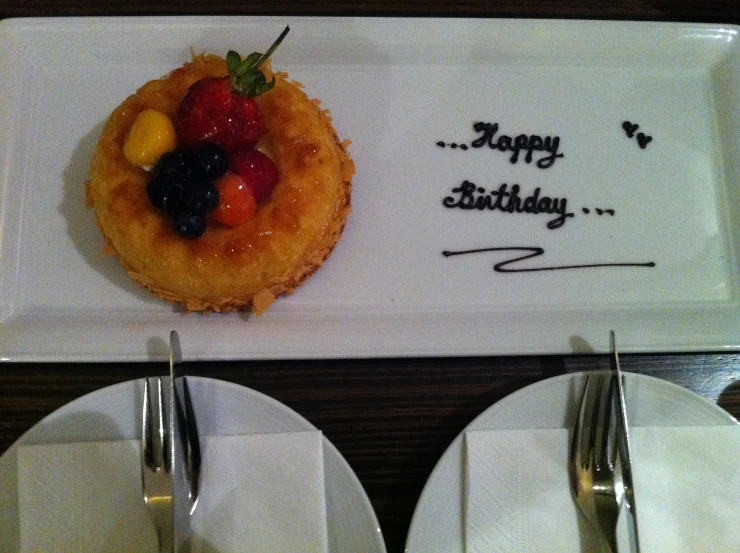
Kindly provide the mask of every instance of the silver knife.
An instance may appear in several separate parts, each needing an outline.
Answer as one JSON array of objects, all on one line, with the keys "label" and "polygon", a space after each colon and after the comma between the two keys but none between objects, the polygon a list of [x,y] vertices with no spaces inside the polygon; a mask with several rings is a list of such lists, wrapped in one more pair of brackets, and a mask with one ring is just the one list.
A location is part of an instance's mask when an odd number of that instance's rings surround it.
[{"label": "silver knife", "polygon": [[170,333],[170,401],[169,408],[170,440],[171,470],[173,485],[172,490],[174,525],[174,552],[189,551],[190,525],[190,517],[197,505],[199,490],[200,464],[200,447],[197,428],[186,376],[183,367],[179,337],[176,331]]},{"label": "silver knife", "polygon": [[617,386],[617,393],[616,400],[618,404],[616,411],[616,434],[624,492],[624,501],[627,513],[627,525],[629,529],[631,550],[635,553],[639,553],[640,549],[635,500],[632,473],[630,450],[629,425],[626,410],[626,405],[622,374],[619,361],[619,357],[614,332],[610,330],[611,369],[616,374]]}]

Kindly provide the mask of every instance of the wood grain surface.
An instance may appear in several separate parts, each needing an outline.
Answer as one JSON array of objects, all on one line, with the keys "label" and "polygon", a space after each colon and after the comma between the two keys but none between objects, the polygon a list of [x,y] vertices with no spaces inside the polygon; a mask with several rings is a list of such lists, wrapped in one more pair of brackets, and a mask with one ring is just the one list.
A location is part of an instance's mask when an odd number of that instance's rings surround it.
[{"label": "wood grain surface", "polygon": [[[321,429],[347,459],[366,489],[379,518],[389,553],[401,553],[413,510],[426,479],[449,443],[470,421],[496,401],[518,389],[545,378],[569,372],[608,368],[608,357],[596,356],[382,359],[355,360],[188,363],[188,373],[231,381],[258,390],[288,405]],[[638,0],[481,2],[438,0],[388,2],[380,0],[353,2],[311,0],[299,2],[280,0],[271,2],[201,1],[156,2],[149,0],[0,0],[0,17],[76,16],[83,15],[186,15],[209,14],[462,16],[615,19],[740,23],[740,4],[735,0],[644,1]],[[165,364],[4,364],[0,364],[0,452],[4,451],[29,428],[55,409],[85,394],[113,384],[167,371]],[[686,387],[715,402],[735,416],[740,418],[740,353],[675,355],[668,352],[654,355],[622,355],[623,370],[655,376]]]}]

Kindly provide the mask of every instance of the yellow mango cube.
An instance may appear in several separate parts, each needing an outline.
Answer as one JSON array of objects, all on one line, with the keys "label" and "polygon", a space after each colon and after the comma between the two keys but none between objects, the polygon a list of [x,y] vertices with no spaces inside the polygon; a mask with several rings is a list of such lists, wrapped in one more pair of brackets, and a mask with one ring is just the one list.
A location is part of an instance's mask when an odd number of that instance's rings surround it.
[{"label": "yellow mango cube", "polygon": [[173,123],[169,117],[163,113],[153,109],[146,109],[139,114],[135,120],[125,139],[123,151],[124,155],[129,162],[140,167],[149,168],[155,164],[162,155],[175,149],[176,145],[176,132]]}]

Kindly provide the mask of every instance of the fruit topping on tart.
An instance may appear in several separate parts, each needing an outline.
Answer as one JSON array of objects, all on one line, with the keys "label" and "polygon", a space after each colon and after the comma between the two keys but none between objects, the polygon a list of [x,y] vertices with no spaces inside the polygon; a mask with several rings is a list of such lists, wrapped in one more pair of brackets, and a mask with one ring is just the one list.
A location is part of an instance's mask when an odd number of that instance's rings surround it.
[{"label": "fruit topping on tart", "polygon": [[236,51],[229,51],[226,58],[228,76],[202,78],[190,86],[178,106],[174,123],[168,116],[154,109],[146,109],[137,116],[124,142],[124,157],[133,164],[149,169],[155,164],[152,179],[147,186],[147,193],[153,205],[171,215],[176,231],[182,238],[197,239],[207,230],[207,213],[213,212],[212,220],[227,226],[243,225],[253,218],[258,203],[266,201],[279,176],[277,166],[266,154],[253,149],[266,132],[264,118],[254,98],[275,87],[275,76],[269,82],[260,68],[290,31],[288,26],[265,54],[255,52],[243,59]]}]

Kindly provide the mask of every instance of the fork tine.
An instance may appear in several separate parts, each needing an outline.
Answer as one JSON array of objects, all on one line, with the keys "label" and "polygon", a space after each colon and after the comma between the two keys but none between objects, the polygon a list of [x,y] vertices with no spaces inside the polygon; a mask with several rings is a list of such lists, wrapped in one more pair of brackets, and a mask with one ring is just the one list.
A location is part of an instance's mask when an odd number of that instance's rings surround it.
[{"label": "fork tine", "polygon": [[164,407],[164,398],[161,377],[157,377],[157,382],[155,391],[156,401],[152,402],[152,393],[148,376],[144,382],[144,391],[142,433],[142,460],[145,466],[153,470],[162,469],[170,473],[169,446],[169,433],[167,425],[167,415]]},{"label": "fork tine", "polygon": [[594,461],[597,469],[607,468],[612,469],[616,454],[616,442],[613,435],[611,422],[613,410],[614,378],[610,372],[601,376],[599,380],[600,384],[600,388],[598,398],[599,403],[595,410],[595,424],[596,438],[594,444],[595,459]]},{"label": "fork tine", "polygon": [[580,404],[578,417],[574,431],[574,443],[579,444],[574,453],[578,456],[578,465],[584,468],[594,464],[597,460],[595,453],[603,444],[600,424],[603,419],[603,384],[601,375],[587,375]]},{"label": "fork tine", "polygon": [[153,428],[152,408],[150,394],[149,380],[147,376],[144,380],[143,414],[142,417],[142,448],[141,452],[142,458],[142,465],[146,467],[153,468],[154,464],[153,445]]},{"label": "fork tine", "polygon": [[588,400],[591,389],[591,376],[587,375],[580,402],[579,409],[574,430],[571,448],[572,452],[571,459],[576,468],[580,468],[584,466],[584,461],[587,457],[587,445],[584,441],[584,426],[587,419],[588,407]]},{"label": "fork tine", "polygon": [[604,432],[604,426],[607,417],[604,412],[604,408],[605,402],[603,401],[604,389],[603,383],[604,379],[600,374],[597,378],[597,388],[594,394],[594,402],[590,424],[591,440],[591,454],[594,465],[597,468],[601,467],[603,462],[606,436]]},{"label": "fork tine", "polygon": [[157,452],[158,466],[163,468],[167,474],[171,472],[170,444],[169,446],[170,436],[166,406],[164,396],[162,381],[162,377],[157,377],[158,415],[158,446],[159,448]]}]

